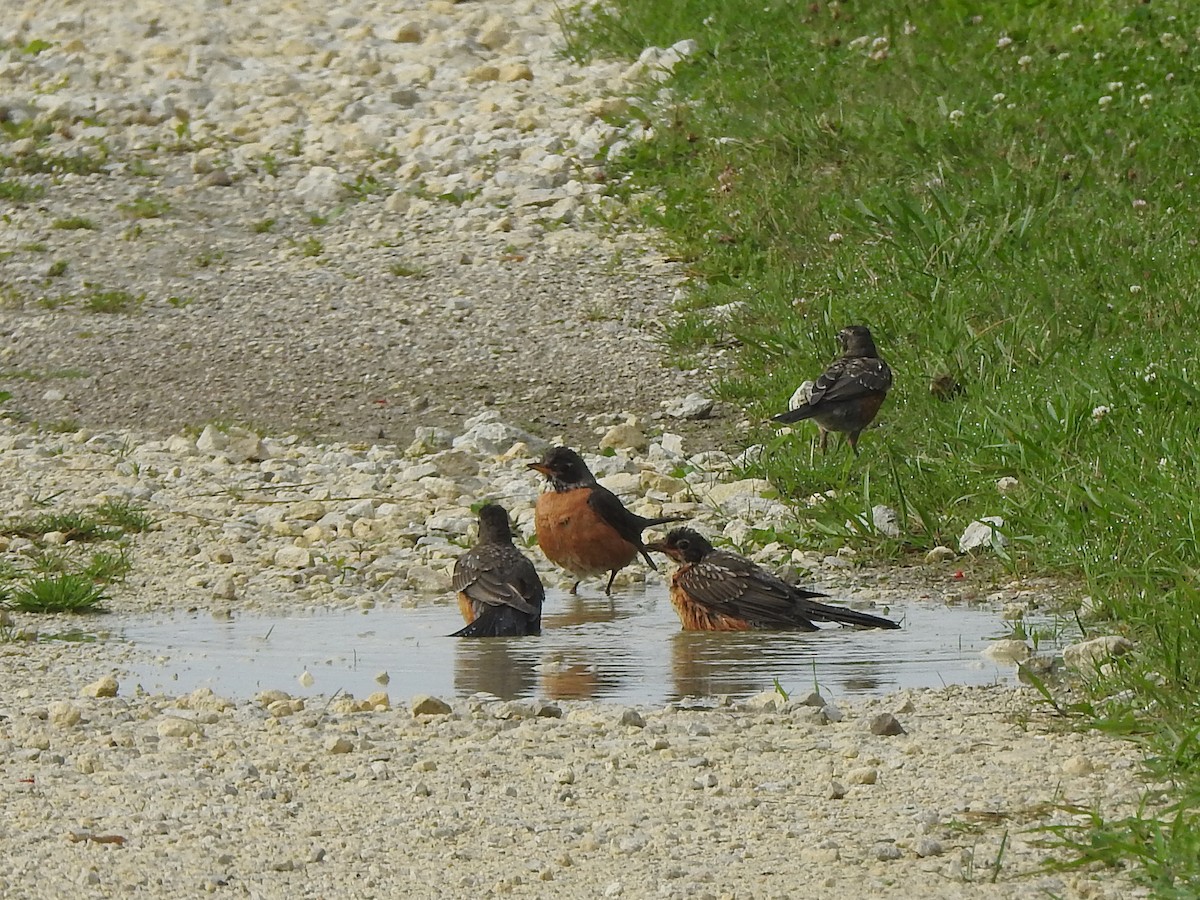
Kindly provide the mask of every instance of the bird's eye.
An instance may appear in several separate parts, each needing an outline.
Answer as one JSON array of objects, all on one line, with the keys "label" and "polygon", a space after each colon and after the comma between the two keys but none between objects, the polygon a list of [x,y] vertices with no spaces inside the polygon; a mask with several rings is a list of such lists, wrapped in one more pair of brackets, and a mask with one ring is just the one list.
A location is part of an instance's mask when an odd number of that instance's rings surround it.
[{"label": "bird's eye", "polygon": [[686,538],[677,542],[677,547],[682,550],[686,550],[690,548],[690,543]]}]

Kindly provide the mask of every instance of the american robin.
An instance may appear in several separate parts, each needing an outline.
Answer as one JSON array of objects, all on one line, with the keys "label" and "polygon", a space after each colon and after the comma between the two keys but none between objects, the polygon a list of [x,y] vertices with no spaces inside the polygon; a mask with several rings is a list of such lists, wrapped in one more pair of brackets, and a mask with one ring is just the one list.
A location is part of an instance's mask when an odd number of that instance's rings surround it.
[{"label": "american robin", "polygon": [[898,629],[899,625],[893,621],[847,608],[820,603],[810,598],[827,596],[788,583],[745,558],[729,551],[715,549],[705,538],[692,529],[680,528],[671,531],[665,540],[648,544],[648,549],[666,554],[680,564],[670,579],[670,599],[686,631],[738,631],[756,629],[776,629],[817,630],[816,622],[832,622],[868,628]]},{"label": "american robin", "polygon": [[[635,514],[626,509],[614,493],[599,485],[579,454],[566,447],[554,447],[548,450],[541,461],[528,466],[548,478],[550,489],[539,495],[535,508],[535,524],[539,544],[546,557],[580,579],[609,572],[610,576],[604,592],[609,596],[617,572],[631,562],[639,552],[652,569],[657,569],[640,535],[648,527],[683,520],[682,516],[647,518]],[[569,593],[577,593],[578,579]]]},{"label": "american robin", "polygon": [[842,329],[837,337],[844,351],[817,379],[806,402],[788,412],[775,416],[774,420],[781,423],[791,423],[810,418],[816,421],[820,434],[820,450],[826,452],[829,431],[845,433],[856,456],[859,435],[876,416],[892,383],[892,372],[884,360],[879,357],[869,329],[861,325],[851,325]]},{"label": "american robin", "polygon": [[489,503],[479,510],[479,534],[475,546],[459,557],[454,566],[452,585],[458,596],[459,607],[467,626],[452,635],[456,637],[485,637],[539,635],[541,628],[541,612],[545,594],[543,586],[532,562],[514,546],[507,511],[499,505]]}]

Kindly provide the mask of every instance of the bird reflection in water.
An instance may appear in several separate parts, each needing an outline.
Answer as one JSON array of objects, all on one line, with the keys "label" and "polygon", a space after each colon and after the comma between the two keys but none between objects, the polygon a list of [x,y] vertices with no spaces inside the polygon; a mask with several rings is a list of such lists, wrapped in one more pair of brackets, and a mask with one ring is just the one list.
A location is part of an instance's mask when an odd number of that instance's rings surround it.
[{"label": "bird reflection in water", "polygon": [[815,687],[847,695],[880,693],[895,682],[895,670],[884,660],[867,659],[859,652],[849,659],[840,654],[854,651],[852,642],[840,639],[836,629],[825,629],[818,633],[743,632],[677,632],[670,637],[672,700],[721,695],[747,696],[773,689],[777,680],[789,692]]},{"label": "bird reflection in water", "polygon": [[565,628],[590,624],[606,624],[633,617],[637,610],[629,608],[619,609],[610,599],[594,600],[590,601],[582,597],[566,595],[560,602],[553,603],[553,608],[543,613],[543,624],[547,630]]},{"label": "bird reflection in water", "polygon": [[[549,699],[593,699],[618,694],[617,687],[628,674],[627,667],[601,664],[612,660],[603,645],[607,637],[599,632],[588,634],[589,626],[603,626],[637,615],[637,610],[616,608],[607,598],[589,600],[577,597],[554,599],[548,607],[557,611],[543,614],[541,638],[494,638],[456,642],[454,666],[455,691],[460,695],[483,692],[505,699],[540,696]],[[567,647],[555,640],[571,633],[572,629],[583,629]]]},{"label": "bird reflection in water", "polygon": [[[751,632],[690,632],[680,631],[670,637],[672,688],[672,702],[689,697],[709,697],[721,694],[747,695],[770,689],[780,669],[763,661],[763,640],[780,636]],[[795,665],[795,656],[788,663]]]},{"label": "bird reflection in water", "polygon": [[461,640],[456,642],[454,669],[455,692],[460,696],[481,692],[489,693],[505,700],[535,696],[537,683],[538,641],[536,637],[519,638],[489,638],[477,640]]}]

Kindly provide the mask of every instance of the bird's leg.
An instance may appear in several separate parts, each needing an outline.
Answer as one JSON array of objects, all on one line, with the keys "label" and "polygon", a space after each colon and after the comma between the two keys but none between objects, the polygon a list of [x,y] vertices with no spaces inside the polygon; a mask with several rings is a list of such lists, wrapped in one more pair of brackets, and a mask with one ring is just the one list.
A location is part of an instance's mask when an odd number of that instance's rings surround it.
[{"label": "bird's leg", "polygon": [[849,433],[847,437],[854,454],[856,457],[860,455],[857,446],[859,436],[860,432]]},{"label": "bird's leg", "polygon": [[572,586],[569,591],[569,595],[577,595],[578,589],[581,582],[577,580]]},{"label": "bird's leg", "polygon": [[605,591],[605,595],[611,597],[611,589],[616,576],[619,570],[615,569],[611,571],[610,577],[606,586]]},{"label": "bird's leg", "polygon": [[827,451],[827,445],[829,432],[824,428],[819,426],[820,439],[819,444],[820,453],[825,454]]}]

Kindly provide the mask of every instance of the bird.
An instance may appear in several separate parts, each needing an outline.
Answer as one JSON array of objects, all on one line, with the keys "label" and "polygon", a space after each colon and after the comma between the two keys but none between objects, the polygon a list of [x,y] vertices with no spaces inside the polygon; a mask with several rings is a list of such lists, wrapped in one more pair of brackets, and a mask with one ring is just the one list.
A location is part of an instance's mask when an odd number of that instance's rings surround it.
[{"label": "bird", "polygon": [[741,631],[757,629],[819,630],[815,622],[831,622],[867,628],[896,629],[901,627],[894,621],[852,609],[821,603],[812,598],[828,596],[793,585],[732,551],[715,549],[707,539],[691,528],[676,528],[663,540],[648,544],[648,549],[670,556],[678,565],[670,580],[669,596],[685,631]]},{"label": "bird", "polygon": [[474,546],[456,560],[451,585],[456,592],[460,610],[467,625],[451,637],[489,637],[539,635],[541,630],[541,615],[545,592],[533,563],[514,546],[507,510],[501,505],[490,503],[479,508],[479,535]]},{"label": "bird", "polygon": [[861,433],[877,414],[893,381],[891,369],[879,355],[869,329],[862,325],[850,325],[839,331],[838,338],[844,354],[832,362],[816,380],[807,399],[794,409],[774,417],[775,421],[787,424],[810,418],[816,421],[820,434],[820,450],[826,452],[829,431],[834,431],[846,434],[853,452],[858,455],[858,440]]},{"label": "bird", "polygon": [[644,517],[630,512],[612,492],[600,485],[578,453],[564,445],[548,449],[542,459],[527,466],[547,477],[549,489],[540,494],[535,505],[535,525],[539,545],[547,558],[578,577],[569,592],[576,595],[581,579],[610,572],[604,594],[609,597],[616,574],[640,553],[650,567],[657,571],[657,567],[648,552],[641,535],[646,528],[684,520],[685,516]]}]

